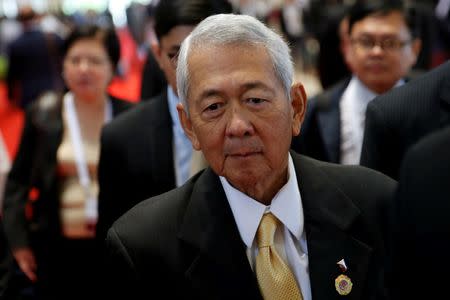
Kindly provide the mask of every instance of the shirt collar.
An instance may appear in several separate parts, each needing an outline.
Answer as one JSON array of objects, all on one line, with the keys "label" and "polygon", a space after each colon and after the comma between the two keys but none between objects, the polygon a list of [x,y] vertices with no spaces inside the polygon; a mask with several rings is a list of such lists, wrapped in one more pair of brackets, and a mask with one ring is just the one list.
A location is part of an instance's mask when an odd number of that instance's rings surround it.
[{"label": "shirt collar", "polygon": [[299,241],[303,232],[304,222],[303,211],[300,192],[298,186],[297,177],[291,156],[289,154],[288,167],[288,181],[279,191],[272,200],[271,205],[266,206],[255,200],[233,187],[229,183],[224,177],[220,176],[220,179],[229,203],[241,237],[248,248],[252,246],[261,218],[266,211],[272,212],[289,230]]},{"label": "shirt collar", "polygon": [[[345,108],[349,109],[352,117],[355,116],[365,115],[366,108],[369,102],[373,100],[378,94],[369,89],[357,76],[353,76],[348,85],[342,97],[341,105]],[[395,85],[394,87],[398,87],[404,83],[404,79],[400,79]]]},{"label": "shirt collar", "polygon": [[365,107],[367,104],[369,102],[377,96],[377,93],[374,92],[367,87],[355,76],[353,76],[349,84],[347,89],[352,96],[351,99],[357,100],[356,103],[361,104]]},{"label": "shirt collar", "polygon": [[176,107],[179,102],[180,102],[172,87],[169,85],[167,85],[167,94],[169,111],[171,116],[172,121],[172,125],[176,127],[178,131],[180,129],[182,133],[183,131],[180,121],[179,122],[178,113]]},{"label": "shirt collar", "polygon": [[[361,97],[357,97],[357,99],[360,99],[365,102],[369,102],[374,98],[379,95],[367,87],[357,76],[353,76],[348,86],[348,88],[352,88],[356,96],[357,95]],[[399,79],[393,87],[394,88],[400,86],[404,84],[404,80],[403,79]]]}]

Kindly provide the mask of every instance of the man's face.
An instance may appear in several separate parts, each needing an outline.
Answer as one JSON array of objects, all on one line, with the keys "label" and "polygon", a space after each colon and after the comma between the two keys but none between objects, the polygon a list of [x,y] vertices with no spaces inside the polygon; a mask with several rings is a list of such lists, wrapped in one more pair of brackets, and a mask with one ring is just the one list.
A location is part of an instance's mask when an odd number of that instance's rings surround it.
[{"label": "man's face", "polygon": [[274,73],[271,61],[264,47],[231,45],[226,46],[197,48],[192,51],[187,61],[190,75],[190,87],[188,95],[189,118],[182,109],[182,105],[177,106],[182,124],[195,149],[202,150],[209,164],[217,174],[225,177],[236,188],[257,200],[270,199],[286,181],[288,156],[292,135],[297,135],[303,118],[306,100],[302,84],[294,85],[291,92],[292,102],[288,100],[282,85]]},{"label": "man's face", "polygon": [[159,43],[152,45],[153,51],[160,67],[164,73],[167,81],[173,89],[175,93],[177,93],[176,76],[176,69],[178,56],[178,52],[183,41],[190,33],[196,26],[185,25],[181,25],[173,28],[165,35],[160,38]]},{"label": "man's face", "polygon": [[345,57],[348,65],[354,74],[371,90],[378,93],[383,93],[392,88],[398,80],[405,76],[415,62],[420,48],[420,42],[412,39],[404,18],[400,12],[392,12],[386,15],[371,15],[359,21],[354,24],[350,33],[350,47],[347,48]]}]

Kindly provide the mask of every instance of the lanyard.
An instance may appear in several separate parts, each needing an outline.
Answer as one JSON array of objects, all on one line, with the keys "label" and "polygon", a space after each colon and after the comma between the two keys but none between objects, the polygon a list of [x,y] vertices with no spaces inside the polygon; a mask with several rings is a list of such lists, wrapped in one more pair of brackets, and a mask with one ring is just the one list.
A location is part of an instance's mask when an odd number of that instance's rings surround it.
[{"label": "lanyard", "polygon": [[[98,214],[97,207],[97,196],[92,191],[91,186],[91,179],[89,174],[87,160],[86,162],[85,152],[83,148],[82,138],[78,119],[75,107],[73,94],[69,92],[64,95],[64,108],[66,113],[71,142],[74,148],[75,162],[80,185],[82,186],[86,198],[85,207],[85,211],[88,222],[96,222]],[[107,101],[105,108],[105,123],[109,122],[112,118],[112,109],[111,102]]]}]

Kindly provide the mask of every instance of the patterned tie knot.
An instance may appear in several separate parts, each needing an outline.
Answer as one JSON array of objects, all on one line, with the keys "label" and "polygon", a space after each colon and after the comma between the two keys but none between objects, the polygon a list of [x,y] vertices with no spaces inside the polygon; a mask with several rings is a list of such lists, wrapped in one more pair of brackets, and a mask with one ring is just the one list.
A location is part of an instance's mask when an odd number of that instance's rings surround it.
[{"label": "patterned tie knot", "polygon": [[257,238],[258,248],[268,247],[273,246],[274,242],[274,237],[277,226],[279,222],[277,218],[271,213],[267,213],[265,214],[264,214],[261,220],[259,227],[257,231]]}]

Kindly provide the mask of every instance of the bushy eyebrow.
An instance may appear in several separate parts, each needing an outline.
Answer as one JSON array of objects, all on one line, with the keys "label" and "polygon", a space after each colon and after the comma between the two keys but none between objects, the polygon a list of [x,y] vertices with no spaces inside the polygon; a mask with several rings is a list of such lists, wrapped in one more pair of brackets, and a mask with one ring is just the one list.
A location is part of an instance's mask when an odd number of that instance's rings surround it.
[{"label": "bushy eyebrow", "polygon": [[[267,85],[260,81],[250,81],[252,82],[247,82],[245,83],[240,87],[242,92],[245,92],[250,90],[259,89],[269,93],[274,94],[274,91],[269,87]],[[218,96],[222,96],[223,92],[217,89],[213,88],[209,89],[207,89],[203,91],[200,95],[200,100],[212,97]]]}]

